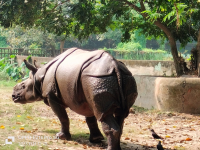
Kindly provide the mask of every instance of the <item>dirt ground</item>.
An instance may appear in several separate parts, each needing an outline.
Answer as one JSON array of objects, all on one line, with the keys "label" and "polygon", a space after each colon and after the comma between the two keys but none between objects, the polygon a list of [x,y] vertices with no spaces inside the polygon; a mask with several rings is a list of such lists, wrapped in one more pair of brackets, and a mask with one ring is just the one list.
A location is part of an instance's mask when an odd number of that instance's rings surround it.
[{"label": "dirt ground", "polygon": [[[93,150],[106,149],[107,144],[106,139],[101,143],[97,144],[93,144],[89,142],[89,132],[84,117],[77,114],[68,109],[67,110],[70,120],[70,129],[72,136],[72,141],[66,141],[54,139],[23,139],[18,137],[23,136],[31,136],[29,137],[38,136],[49,136],[53,137],[60,129],[60,124],[57,118],[50,108],[42,102],[34,102],[36,103],[22,105],[13,103],[11,99],[12,88],[0,88],[0,150],[30,149],[39,150],[37,149],[66,150],[85,150],[83,149]],[[154,129],[157,134],[164,138],[162,144],[165,149],[192,150],[196,150],[200,149],[200,115],[194,115],[171,112],[166,112],[154,110],[144,110],[144,109],[135,107],[135,110],[125,119],[123,134],[121,138],[121,146],[123,150],[157,150],[156,146],[158,141],[152,138],[151,133],[149,129]],[[12,144],[5,144],[5,140],[8,139],[8,136],[14,136],[16,141],[12,141]],[[29,145],[27,144],[33,141],[40,144],[36,145]],[[101,130],[101,125],[99,122],[99,126]]]}]

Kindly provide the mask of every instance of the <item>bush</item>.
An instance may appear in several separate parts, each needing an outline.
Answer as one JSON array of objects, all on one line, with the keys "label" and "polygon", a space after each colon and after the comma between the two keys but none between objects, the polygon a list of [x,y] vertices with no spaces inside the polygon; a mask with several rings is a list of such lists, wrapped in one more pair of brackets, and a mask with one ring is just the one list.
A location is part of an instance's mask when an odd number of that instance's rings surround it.
[{"label": "bush", "polygon": [[[110,49],[106,49],[107,52],[111,54],[111,55],[117,59],[135,60],[171,60],[172,58],[171,54],[168,54],[166,51],[162,50],[156,50],[145,48],[145,49],[138,51],[131,50],[130,52],[130,50]],[[123,47],[123,44],[120,44],[119,47]]]},{"label": "bush", "polygon": [[26,68],[24,63],[22,63],[19,67],[16,62],[15,64],[14,61],[15,56],[13,55],[11,55],[10,58],[5,58],[7,57],[0,59],[0,79],[2,80],[6,80],[11,79],[15,81],[21,80],[22,78],[26,78],[28,75],[29,70]]},{"label": "bush", "polygon": [[129,42],[127,43],[120,43],[118,44],[116,49],[121,50],[133,51],[137,51],[140,50],[138,51],[142,50],[142,46],[138,43]]},{"label": "bush", "polygon": [[0,72],[0,78],[1,82],[3,80],[10,80],[10,79],[9,75],[5,72]]}]

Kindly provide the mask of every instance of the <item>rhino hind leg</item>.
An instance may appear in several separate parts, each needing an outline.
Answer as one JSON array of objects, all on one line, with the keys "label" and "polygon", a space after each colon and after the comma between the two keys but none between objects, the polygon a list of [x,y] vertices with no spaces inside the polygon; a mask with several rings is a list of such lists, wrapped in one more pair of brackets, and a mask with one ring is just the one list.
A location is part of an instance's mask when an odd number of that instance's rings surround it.
[{"label": "rhino hind leg", "polygon": [[122,126],[121,128],[119,124],[118,124],[116,120],[112,114],[105,116],[102,121],[101,120],[103,130],[107,138],[108,143],[108,147],[107,150],[121,150],[120,143],[121,134],[122,132],[121,133]]},{"label": "rhino hind leg", "polygon": [[48,102],[54,113],[56,114],[60,121],[61,125],[61,131],[55,135],[60,139],[64,140],[67,139],[65,140],[69,140],[71,139],[71,135],[69,131],[69,119],[66,111],[65,108],[55,101],[59,101],[57,100],[58,98],[53,94],[49,94],[48,98]]},{"label": "rhino hind leg", "polygon": [[94,116],[92,117],[86,117],[86,121],[90,131],[90,139],[89,137],[90,142],[95,143],[101,142],[104,138],[100,131],[98,127],[97,120]]}]

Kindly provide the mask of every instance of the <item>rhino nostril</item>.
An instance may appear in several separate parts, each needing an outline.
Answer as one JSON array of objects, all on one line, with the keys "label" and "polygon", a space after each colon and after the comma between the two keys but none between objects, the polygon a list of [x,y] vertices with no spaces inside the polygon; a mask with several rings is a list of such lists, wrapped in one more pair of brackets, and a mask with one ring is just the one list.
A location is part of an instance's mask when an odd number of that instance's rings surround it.
[{"label": "rhino nostril", "polygon": [[15,95],[12,95],[12,98],[15,98]]}]

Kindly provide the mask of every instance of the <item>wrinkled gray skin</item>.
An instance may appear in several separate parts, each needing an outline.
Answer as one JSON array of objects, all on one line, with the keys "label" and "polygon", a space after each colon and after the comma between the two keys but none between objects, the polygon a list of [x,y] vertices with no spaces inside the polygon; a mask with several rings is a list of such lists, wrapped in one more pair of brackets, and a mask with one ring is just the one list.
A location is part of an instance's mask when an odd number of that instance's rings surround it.
[{"label": "wrinkled gray skin", "polygon": [[[52,92],[48,92],[44,98],[42,92],[49,88],[48,84],[52,79],[48,76],[52,73],[50,68],[45,75],[40,93],[34,89],[34,78],[37,74],[39,69],[44,69],[42,68],[37,68],[26,61],[24,61],[27,67],[27,68],[31,70],[28,79],[18,84],[14,87],[12,97],[14,102],[23,104],[30,103],[37,101],[43,101],[49,106],[50,106],[59,119],[61,124],[61,131],[56,135],[61,139],[65,139],[70,140],[71,136],[69,129],[69,121],[67,113],[65,109],[68,107],[79,114],[86,116],[86,121],[90,131],[90,142],[99,142],[104,139],[97,125],[97,120],[101,121],[102,125],[103,131],[107,137],[108,145],[108,150],[121,150],[120,143],[120,139],[122,132],[124,120],[129,114],[129,109],[133,104],[137,96],[137,87],[134,78],[130,75],[125,75],[121,72],[122,85],[122,89],[125,103],[125,107],[120,106],[120,103],[115,101],[121,99],[120,96],[118,79],[115,73],[109,76],[101,77],[80,76],[80,87],[78,99],[75,103],[67,97],[68,93],[67,89],[69,88],[69,81],[65,77],[65,64],[59,66],[56,73],[57,85],[59,89],[60,96]],[[112,104],[111,106],[103,106]],[[101,114],[100,112],[105,112]]]}]

